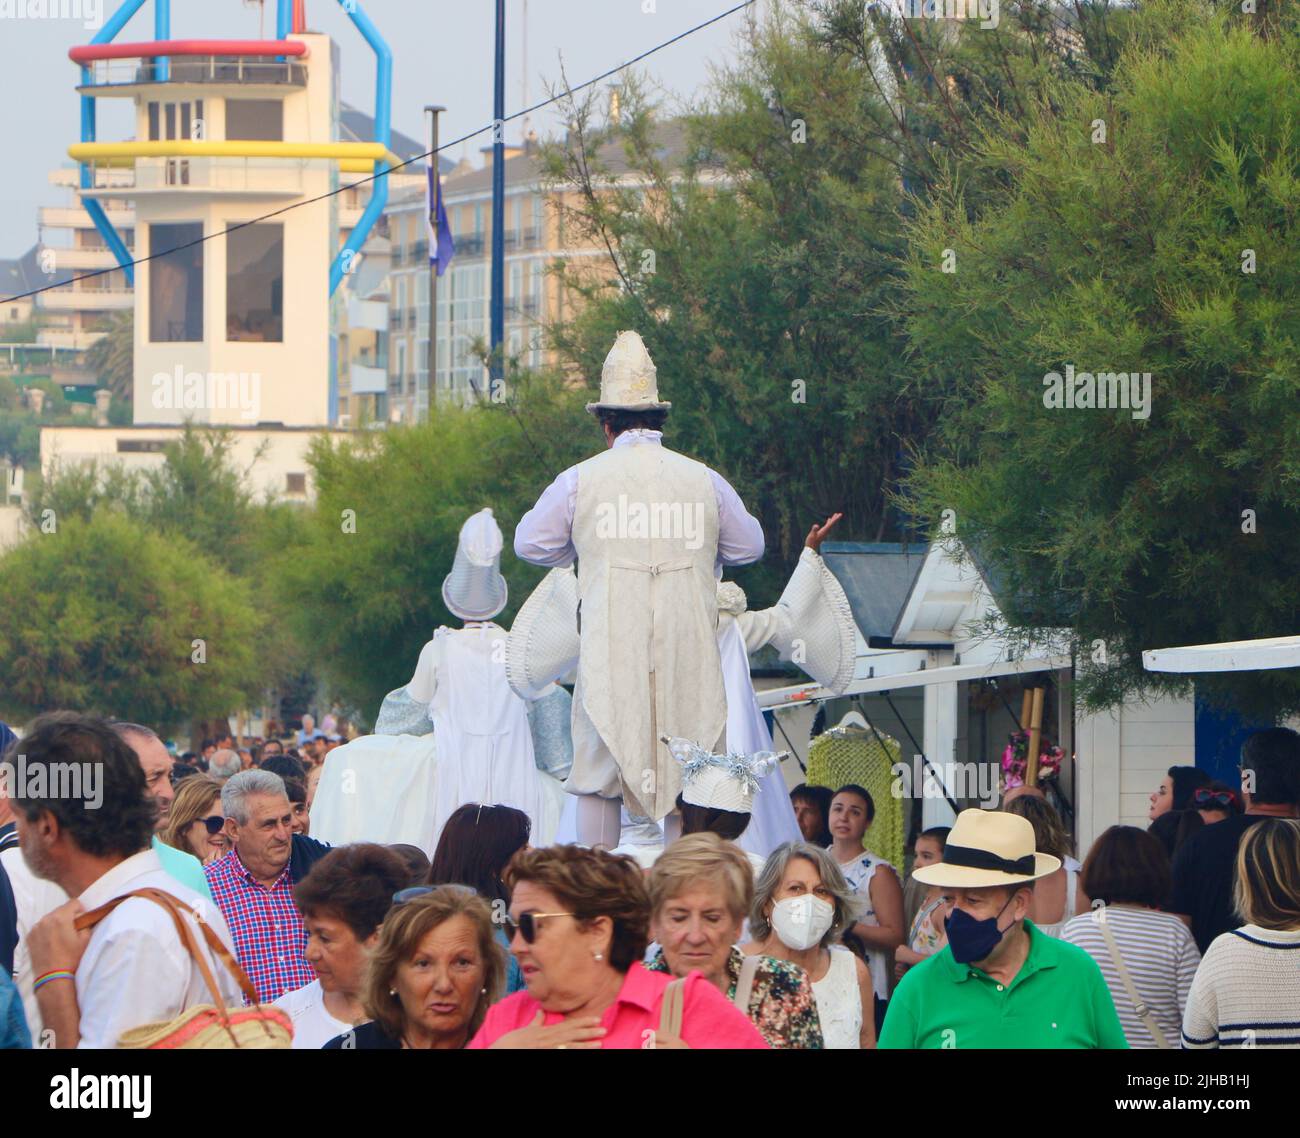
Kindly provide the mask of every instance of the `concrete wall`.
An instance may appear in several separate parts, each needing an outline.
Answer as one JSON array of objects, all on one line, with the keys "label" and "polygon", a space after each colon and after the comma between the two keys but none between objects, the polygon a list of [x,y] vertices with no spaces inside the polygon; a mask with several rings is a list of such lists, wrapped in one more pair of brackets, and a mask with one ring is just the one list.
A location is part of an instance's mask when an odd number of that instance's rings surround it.
[{"label": "concrete wall", "polygon": [[[310,502],[314,497],[315,489],[307,459],[307,453],[313,439],[322,435],[344,438],[345,432],[302,430],[230,429],[232,445],[231,459],[238,469],[247,472],[247,481],[254,494],[260,499],[268,495],[277,500]],[[55,465],[90,462],[111,463],[130,469],[150,469],[162,464],[165,456],[160,452],[119,451],[119,444],[163,443],[179,438],[184,430],[174,427],[141,428],[47,427],[41,433],[41,466],[47,477]],[[305,491],[299,494],[289,491],[289,474],[305,475]]]},{"label": "concrete wall", "polygon": [[1145,704],[1127,704],[1113,712],[1078,716],[1075,726],[1077,808],[1078,812],[1077,841],[1081,858],[1098,835],[1111,825],[1124,824],[1146,827],[1149,797],[1171,765],[1195,765],[1193,699],[1161,698]]}]

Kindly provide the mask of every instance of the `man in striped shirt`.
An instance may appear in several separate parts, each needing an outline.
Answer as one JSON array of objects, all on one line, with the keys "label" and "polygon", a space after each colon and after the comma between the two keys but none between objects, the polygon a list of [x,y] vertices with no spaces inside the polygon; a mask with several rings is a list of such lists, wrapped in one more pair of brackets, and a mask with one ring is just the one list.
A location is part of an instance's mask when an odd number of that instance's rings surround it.
[{"label": "man in striped shirt", "polygon": [[305,958],[306,931],[293,899],[294,876],[293,857],[298,842],[309,843],[324,853],[325,846],[292,833],[293,816],[282,778],[269,772],[250,769],[227,780],[222,791],[222,805],[232,852],[204,869],[215,901],[230,929],[238,959],[255,987],[260,1002],[270,1002],[315,980],[315,973]]}]

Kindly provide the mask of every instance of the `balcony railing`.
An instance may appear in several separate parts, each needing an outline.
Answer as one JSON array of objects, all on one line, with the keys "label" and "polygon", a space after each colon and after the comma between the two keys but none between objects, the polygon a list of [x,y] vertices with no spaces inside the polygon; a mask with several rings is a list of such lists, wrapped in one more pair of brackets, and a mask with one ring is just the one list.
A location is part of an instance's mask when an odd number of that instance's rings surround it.
[{"label": "balcony railing", "polygon": [[399,309],[394,309],[390,311],[389,320],[390,328],[394,330],[399,330],[403,328],[403,310]]},{"label": "balcony railing", "polygon": [[[304,174],[313,160],[247,157],[196,157],[192,158],[136,158],[133,168],[105,167],[90,162],[92,186],[97,192],[110,187],[115,192],[138,193],[190,189],[216,192],[261,193],[271,196],[294,196],[304,192]],[[129,176],[124,184],[123,173]]]},{"label": "balcony railing", "polygon": [[481,256],[485,247],[485,238],[480,233],[457,238],[455,240],[457,254],[467,257]]},{"label": "balcony railing", "polygon": [[[171,57],[167,83],[192,84],[269,85],[303,87],[307,83],[306,64],[246,56],[213,56]],[[91,66],[90,82],[80,86],[123,86],[160,83],[163,60],[114,59],[94,62]]]},{"label": "balcony railing", "polygon": [[410,256],[411,264],[418,267],[422,264],[427,263],[429,254],[428,241],[421,240],[416,242],[412,247]]},{"label": "balcony railing", "polygon": [[391,247],[391,265],[395,268],[399,268],[403,266],[405,258],[405,249],[402,245],[393,244]]}]

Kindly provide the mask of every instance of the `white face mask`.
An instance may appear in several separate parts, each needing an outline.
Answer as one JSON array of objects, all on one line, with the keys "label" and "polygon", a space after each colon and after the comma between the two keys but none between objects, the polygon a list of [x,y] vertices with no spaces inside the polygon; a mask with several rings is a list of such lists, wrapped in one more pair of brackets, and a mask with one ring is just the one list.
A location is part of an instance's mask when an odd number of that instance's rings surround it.
[{"label": "white face mask", "polygon": [[807,950],[820,942],[833,923],[835,910],[832,904],[810,893],[776,902],[772,911],[771,923],[781,941],[788,947],[797,951]]}]

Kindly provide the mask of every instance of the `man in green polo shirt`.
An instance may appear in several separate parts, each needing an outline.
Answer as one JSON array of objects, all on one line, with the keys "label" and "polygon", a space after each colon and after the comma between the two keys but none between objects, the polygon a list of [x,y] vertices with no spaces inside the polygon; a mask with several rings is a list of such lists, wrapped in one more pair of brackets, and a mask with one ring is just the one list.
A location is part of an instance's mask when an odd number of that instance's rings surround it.
[{"label": "man in green polo shirt", "polygon": [[1041,933],[1028,918],[1034,881],[1058,870],[1060,859],[1035,851],[1033,827],[1021,816],[973,809],[961,812],[949,836],[942,862],[913,873],[918,882],[943,887],[953,906],[947,922],[948,945],[905,973],[890,1002],[878,1046],[896,1049],[941,1048],[1127,1048],[1126,1040],[1104,978],[1094,961],[1081,949]]}]

